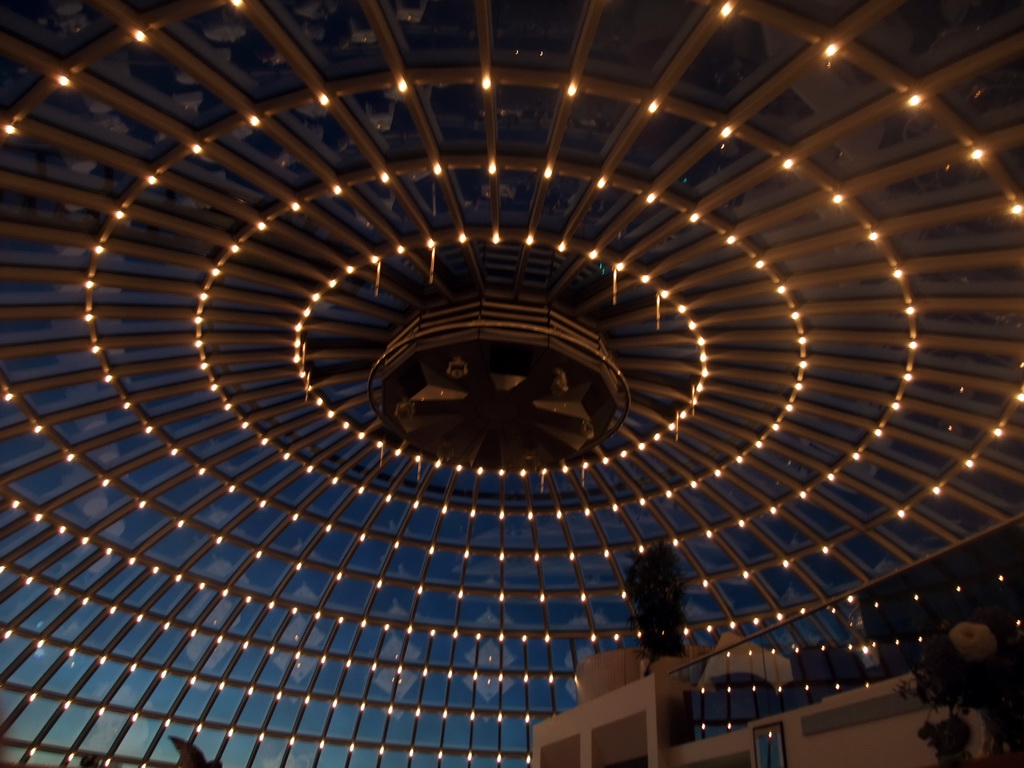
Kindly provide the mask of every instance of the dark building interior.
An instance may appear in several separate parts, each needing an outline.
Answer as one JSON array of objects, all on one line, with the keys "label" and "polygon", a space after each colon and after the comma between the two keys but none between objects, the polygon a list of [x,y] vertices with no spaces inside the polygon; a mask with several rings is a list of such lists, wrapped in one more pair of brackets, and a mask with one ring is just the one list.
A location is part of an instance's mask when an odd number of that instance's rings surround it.
[{"label": "dark building interior", "polygon": [[[575,664],[596,652],[634,644],[622,576],[638,546],[669,539],[686,575],[687,639],[711,647],[728,631],[778,647],[917,635],[964,612],[956,587],[978,584],[977,601],[1003,600],[1019,614],[1020,575],[999,553],[1019,553],[1024,494],[1024,7],[1018,1],[842,0],[558,0],[6,0],[0,8],[0,714],[5,762],[173,766],[177,736],[230,767],[526,768],[531,725],[576,704]],[[806,618],[838,607],[834,628]]]}]

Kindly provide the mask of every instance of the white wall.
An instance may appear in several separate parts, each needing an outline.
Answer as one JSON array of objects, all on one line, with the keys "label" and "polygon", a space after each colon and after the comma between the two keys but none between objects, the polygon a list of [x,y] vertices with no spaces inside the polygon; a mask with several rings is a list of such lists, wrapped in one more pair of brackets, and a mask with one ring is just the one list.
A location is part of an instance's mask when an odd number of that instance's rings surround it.
[{"label": "white wall", "polygon": [[[752,732],[759,725],[782,721],[788,768],[863,768],[867,766],[883,766],[887,768],[914,768],[935,764],[935,755],[927,744],[917,737],[917,731],[930,715],[925,708],[863,723],[850,724],[821,734],[803,735],[803,719],[814,714],[832,711],[856,704],[865,704],[870,708],[872,702],[892,696],[899,680],[890,680],[877,683],[871,687],[837,694],[817,704],[756,721],[736,732],[670,748],[657,768],[680,768],[689,764],[746,750],[752,754]],[[968,751],[979,755],[982,741],[982,725],[973,711],[967,718],[973,732]],[[945,714],[931,714],[932,719],[942,719]]]},{"label": "white wall", "polygon": [[[610,761],[602,758],[601,744],[617,743],[623,750],[614,756],[620,760],[646,748],[649,768],[676,768],[746,754],[746,765],[753,765],[753,729],[760,724],[783,722],[787,768],[863,768],[868,765],[889,768],[915,768],[936,764],[932,750],[916,734],[927,718],[942,719],[944,714],[931,714],[923,707],[864,722],[845,720],[883,711],[887,705],[902,709],[916,705],[894,698],[900,678],[876,683],[869,687],[836,694],[819,703],[751,723],[748,727],[696,742],[669,746],[667,718],[672,698],[681,696],[680,682],[670,678],[649,676],[536,725],[534,732],[533,768],[563,768],[550,750],[546,763],[542,756],[544,745],[560,742],[579,743],[579,768],[602,768]],[[805,719],[831,711],[838,717],[827,732],[804,734]],[[967,717],[973,733],[967,750],[979,755],[982,741],[982,725],[974,712]]]}]

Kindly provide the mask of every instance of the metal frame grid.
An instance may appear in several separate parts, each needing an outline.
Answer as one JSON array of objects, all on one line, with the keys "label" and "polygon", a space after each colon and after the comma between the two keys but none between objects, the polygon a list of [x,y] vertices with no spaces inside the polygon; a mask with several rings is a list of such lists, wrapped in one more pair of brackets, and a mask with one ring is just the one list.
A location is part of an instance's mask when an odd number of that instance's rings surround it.
[{"label": "metal frame grid", "polygon": [[[638,545],[666,536],[677,545],[688,577],[688,631],[697,643],[782,622],[1022,515],[1021,224],[1024,10],[1010,2],[922,22],[920,3],[835,1],[797,14],[788,2],[638,3],[636,8],[579,0],[539,21],[532,3],[346,0],[297,6],[266,0],[91,3],[0,9],[0,209],[3,269],[0,436],[3,441],[0,697],[16,759],[58,763],[88,752],[158,766],[176,761],[166,734],[182,735],[230,765],[514,766],[529,763],[529,723],[573,704],[575,660],[629,642],[621,574]],[[480,298],[550,307],[599,331],[631,387],[631,411],[619,431],[585,456],[539,471],[448,466],[388,437],[367,401],[367,374],[389,341],[417,313]]]}]

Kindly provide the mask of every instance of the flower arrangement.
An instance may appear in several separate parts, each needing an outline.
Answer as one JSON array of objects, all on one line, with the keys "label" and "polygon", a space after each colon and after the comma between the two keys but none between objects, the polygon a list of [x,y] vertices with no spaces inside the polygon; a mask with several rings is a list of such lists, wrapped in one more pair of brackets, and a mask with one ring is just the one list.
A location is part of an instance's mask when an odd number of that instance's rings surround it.
[{"label": "flower arrangement", "polygon": [[960,716],[970,709],[978,709],[985,727],[989,750],[994,753],[1024,750],[1024,635],[1011,615],[1001,608],[989,607],[976,610],[967,621],[958,623],[947,632],[930,637],[923,643],[921,660],[913,672],[913,680],[901,687],[903,695],[915,695],[935,710],[948,709],[948,719],[936,723],[926,723],[918,735],[932,746],[941,757],[962,752],[970,734]]}]

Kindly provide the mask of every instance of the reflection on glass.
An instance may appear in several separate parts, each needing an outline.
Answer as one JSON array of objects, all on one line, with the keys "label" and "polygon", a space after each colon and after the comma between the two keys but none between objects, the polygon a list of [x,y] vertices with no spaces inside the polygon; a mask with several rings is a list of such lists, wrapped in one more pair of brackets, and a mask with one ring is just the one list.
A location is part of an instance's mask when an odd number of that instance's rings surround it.
[{"label": "reflection on glass", "polygon": [[753,734],[754,742],[755,768],[785,768],[784,738],[781,721],[754,729]]}]

